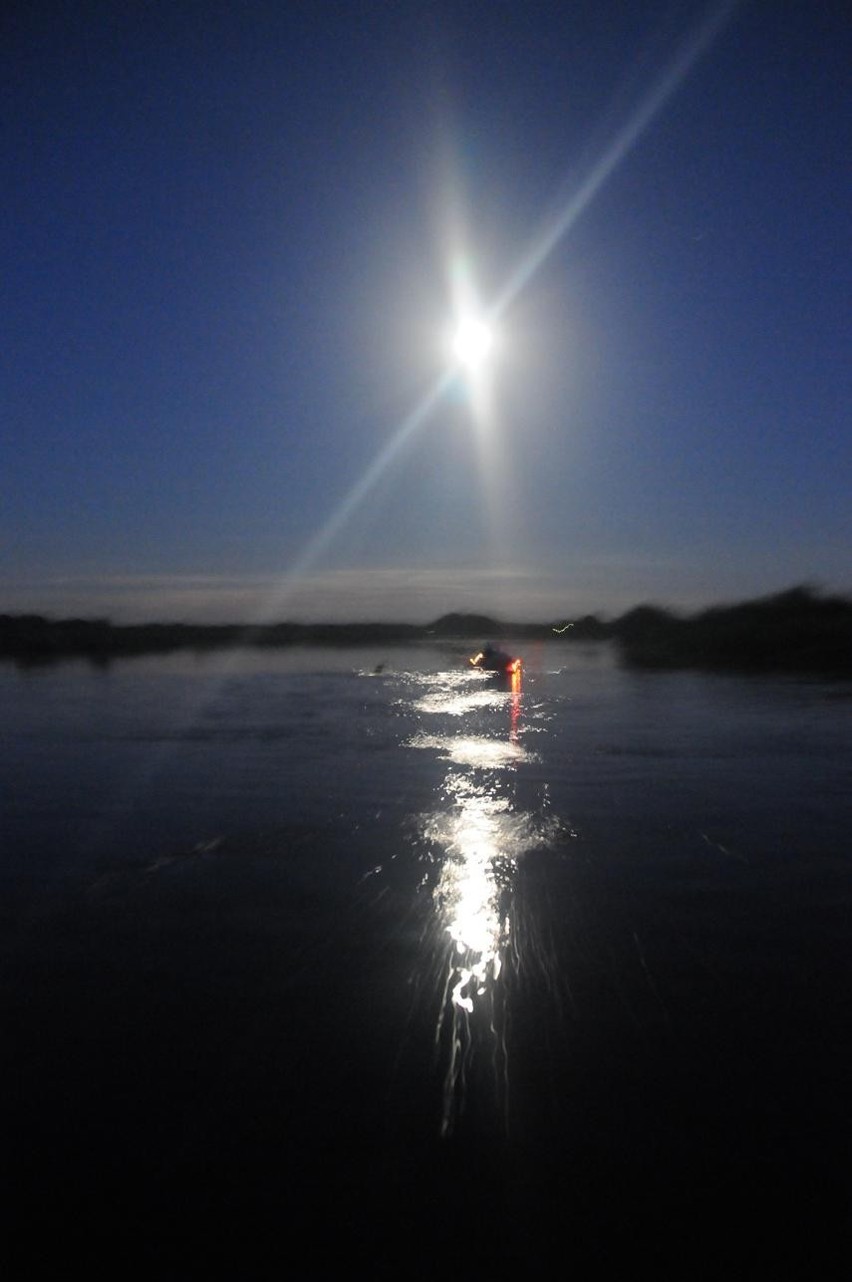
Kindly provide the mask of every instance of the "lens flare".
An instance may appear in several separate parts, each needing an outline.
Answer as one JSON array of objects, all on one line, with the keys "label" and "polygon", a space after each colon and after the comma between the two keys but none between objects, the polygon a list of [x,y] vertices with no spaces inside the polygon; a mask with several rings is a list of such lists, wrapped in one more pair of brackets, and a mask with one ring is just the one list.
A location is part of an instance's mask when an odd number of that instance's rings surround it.
[{"label": "lens flare", "polygon": [[452,340],[452,352],[458,363],[471,372],[480,369],[492,351],[494,342],[493,330],[483,319],[473,316],[468,316],[459,323]]},{"label": "lens flare", "polygon": [[[494,321],[503,323],[504,314],[575,224],[602,187],[668,103],[697,62],[707,52],[743,0],[718,0],[686,35],[667,64],[610,138],[609,142],[553,216],[545,222],[486,311],[482,311],[469,262],[457,245],[450,261],[451,288],[456,325],[448,345],[452,355],[451,367],[438,376],[423,398],[397,426],[382,449],[341,500],[281,580],[268,609],[282,606],[308,569],[315,565],[369,496],[408,440],[421,430],[461,379],[467,386],[482,447],[483,482],[491,510],[503,521],[506,467],[494,427],[495,408],[489,385],[495,345]],[[506,342],[498,338],[498,345],[502,350]]]}]

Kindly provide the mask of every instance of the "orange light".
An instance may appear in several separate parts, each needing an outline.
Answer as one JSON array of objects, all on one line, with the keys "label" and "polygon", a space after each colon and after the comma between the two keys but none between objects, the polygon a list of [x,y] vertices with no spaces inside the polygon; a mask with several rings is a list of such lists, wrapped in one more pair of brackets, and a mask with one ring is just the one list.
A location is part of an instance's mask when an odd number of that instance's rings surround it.
[{"label": "orange light", "polygon": [[510,680],[511,696],[510,719],[510,742],[518,743],[520,719],[522,680],[520,665],[512,672]]}]

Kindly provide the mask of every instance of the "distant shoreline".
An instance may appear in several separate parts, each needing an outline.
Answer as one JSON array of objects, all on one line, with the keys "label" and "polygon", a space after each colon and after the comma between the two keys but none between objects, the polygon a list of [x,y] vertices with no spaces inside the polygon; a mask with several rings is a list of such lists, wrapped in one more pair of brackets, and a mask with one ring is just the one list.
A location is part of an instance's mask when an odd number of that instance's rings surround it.
[{"label": "distant shoreline", "polygon": [[609,622],[593,614],[555,624],[509,623],[479,614],[450,613],[427,625],[396,623],[282,623],[260,625],[155,623],[120,625],[105,619],[51,619],[37,614],[0,615],[0,657],[24,666],[82,657],[101,664],[120,657],[188,650],[207,651],[246,646],[264,648],[300,645],[355,646],[498,638],[566,643],[614,640],[625,666],[654,669],[690,668],[720,671],[797,673],[852,678],[852,599],[821,594],[808,587],[795,587],[778,594],[682,616],[652,605],[639,606]]}]

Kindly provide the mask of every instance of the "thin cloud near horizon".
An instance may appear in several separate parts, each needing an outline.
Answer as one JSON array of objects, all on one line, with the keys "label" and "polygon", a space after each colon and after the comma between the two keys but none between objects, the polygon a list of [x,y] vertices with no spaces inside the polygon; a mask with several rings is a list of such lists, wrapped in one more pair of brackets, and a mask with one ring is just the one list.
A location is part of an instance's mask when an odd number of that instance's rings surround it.
[{"label": "thin cloud near horizon", "polygon": [[[590,613],[612,616],[647,601],[674,609],[695,609],[725,601],[766,595],[802,581],[802,576],[787,574],[759,584],[729,576],[699,585],[688,566],[651,560],[627,562],[613,557],[575,574],[521,569],[473,569],[405,568],[339,569],[306,576],[281,596],[280,579],[272,575],[132,575],[55,577],[38,581],[0,580],[0,612],[45,614],[57,617],[106,617],[116,623],[171,622],[177,623],[350,622],[381,621],[426,624],[449,612],[476,613],[516,622],[543,622]],[[848,592],[852,585],[815,583],[826,590]]]}]

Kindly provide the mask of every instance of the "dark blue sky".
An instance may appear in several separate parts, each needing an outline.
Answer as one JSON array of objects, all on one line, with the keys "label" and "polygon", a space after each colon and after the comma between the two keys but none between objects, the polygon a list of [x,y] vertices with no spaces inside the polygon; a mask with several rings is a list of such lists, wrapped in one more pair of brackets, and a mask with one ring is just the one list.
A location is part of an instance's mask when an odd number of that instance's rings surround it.
[{"label": "dark blue sky", "polygon": [[[618,609],[645,599],[686,606],[813,581],[852,591],[852,363],[849,352],[852,21],[844,4],[769,0],[725,7],[663,0],[556,3],[106,3],[7,7],[2,33],[2,338],[0,474],[0,608],[142,617],[432,617],[446,609],[488,609],[519,619]],[[486,412],[456,383],[401,443],[397,433],[441,379],[457,264],[462,261],[486,308],[500,303]],[[357,503],[346,498],[393,442],[398,446]],[[565,233],[543,254],[548,231],[562,220]]]}]

